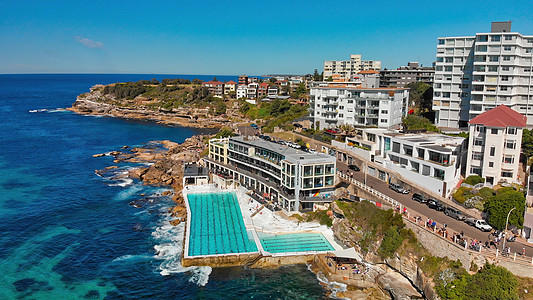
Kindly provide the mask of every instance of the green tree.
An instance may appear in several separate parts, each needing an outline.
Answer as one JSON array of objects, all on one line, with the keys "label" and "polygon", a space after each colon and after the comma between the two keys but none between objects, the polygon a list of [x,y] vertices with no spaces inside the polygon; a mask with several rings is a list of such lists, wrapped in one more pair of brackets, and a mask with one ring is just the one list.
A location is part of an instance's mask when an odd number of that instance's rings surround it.
[{"label": "green tree", "polygon": [[406,88],[410,88],[410,104],[414,104],[421,112],[426,112],[431,111],[432,107],[433,95],[433,88],[428,84],[424,82],[414,82],[406,85]]},{"label": "green tree", "polygon": [[301,82],[292,94],[291,93],[292,98],[299,99],[303,98],[307,95],[308,91],[305,85],[306,84],[302,82],[302,84]]},{"label": "green tree", "polygon": [[216,138],[221,138],[232,137],[236,135],[232,130],[231,128],[227,127],[222,127],[218,133],[213,137]]},{"label": "green tree", "polygon": [[533,156],[533,130],[525,129],[523,130],[522,139],[522,151],[526,157],[530,157]]},{"label": "green tree", "polygon": [[508,270],[502,267],[488,264],[486,264],[479,272],[474,275],[467,278],[467,284],[465,288],[465,299],[487,299],[510,300],[518,299],[518,281]]},{"label": "green tree", "polygon": [[478,175],[470,175],[472,176],[468,176],[463,182],[464,183],[466,183],[470,185],[475,185],[479,183],[484,183],[485,181],[485,179]]},{"label": "green tree", "polygon": [[484,212],[486,212],[488,216],[487,222],[495,228],[501,230],[505,228],[507,215],[512,208],[516,208],[511,213],[509,217],[509,225],[513,225],[519,228],[522,228],[524,220],[525,198],[523,192],[517,191],[510,187],[505,187],[497,190],[497,195],[488,198],[484,205]]},{"label": "green tree", "polygon": [[315,81],[322,81],[323,79],[323,73],[321,74],[319,74],[317,69],[314,70],[313,79]]},{"label": "green tree", "polygon": [[415,115],[408,115],[402,119],[403,129],[406,130],[416,130],[425,129],[429,131],[439,132],[438,128],[428,119],[421,116]]},{"label": "green tree", "polygon": [[193,78],[192,84],[196,85],[200,85],[204,82],[202,80],[195,78],[194,80]]},{"label": "green tree", "polygon": [[333,79],[331,76],[326,79],[325,80],[325,81],[332,82],[333,80]]}]

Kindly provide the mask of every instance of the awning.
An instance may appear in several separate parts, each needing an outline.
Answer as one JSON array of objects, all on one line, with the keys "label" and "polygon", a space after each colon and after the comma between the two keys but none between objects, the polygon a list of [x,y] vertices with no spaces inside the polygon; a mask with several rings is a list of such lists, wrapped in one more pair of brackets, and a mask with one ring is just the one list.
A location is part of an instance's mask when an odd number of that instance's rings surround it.
[{"label": "awning", "polygon": [[363,259],[362,255],[355,250],[356,249],[352,247],[347,249],[339,250],[331,252],[331,254],[332,254],[339,258],[345,258],[354,259],[362,263]]}]

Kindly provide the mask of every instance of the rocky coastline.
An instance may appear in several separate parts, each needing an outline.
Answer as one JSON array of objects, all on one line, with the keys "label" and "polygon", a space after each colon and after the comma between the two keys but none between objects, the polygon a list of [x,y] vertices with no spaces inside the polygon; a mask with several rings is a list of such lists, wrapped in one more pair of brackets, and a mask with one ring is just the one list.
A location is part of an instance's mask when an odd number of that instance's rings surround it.
[{"label": "rocky coastline", "polygon": [[[181,196],[183,173],[183,166],[185,163],[196,162],[200,160],[200,154],[207,146],[204,140],[209,137],[205,135],[196,135],[186,139],[182,144],[180,144],[166,140],[162,141],[151,141],[146,146],[132,148],[125,146],[119,151],[114,151],[107,153],[94,154],[93,157],[100,157],[108,155],[114,157],[114,164],[126,162],[132,163],[149,164],[149,167],[141,167],[133,169],[124,176],[141,180],[145,185],[164,186],[170,186],[172,190],[165,193],[165,195],[172,195],[174,205],[169,208],[169,212],[173,218],[169,223],[175,226],[186,220],[187,215],[183,197]],[[118,168],[116,164],[100,170],[94,170],[98,174],[102,174],[110,170]],[[135,206],[136,202],[131,204]]]},{"label": "rocky coastline", "polygon": [[224,126],[231,126],[231,122],[227,117],[210,115],[208,108],[181,107],[180,109],[174,109],[165,110],[161,109],[155,110],[149,107],[150,101],[142,96],[138,96],[134,99],[130,101],[120,100],[111,95],[103,93],[103,85],[96,85],[91,88],[89,93],[79,95],[71,107],[65,109],[83,115],[92,115],[109,116],[130,119],[145,120],[167,125],[198,128],[220,128]]}]

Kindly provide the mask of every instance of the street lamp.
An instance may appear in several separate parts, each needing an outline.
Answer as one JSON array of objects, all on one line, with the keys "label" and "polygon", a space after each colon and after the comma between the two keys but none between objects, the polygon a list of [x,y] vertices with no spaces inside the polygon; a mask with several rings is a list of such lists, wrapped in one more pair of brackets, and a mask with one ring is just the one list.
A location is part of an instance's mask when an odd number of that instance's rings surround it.
[{"label": "street lamp", "polygon": [[368,166],[366,162],[364,162],[363,165],[364,169],[363,167],[364,177],[364,183],[366,187],[367,179]]},{"label": "street lamp", "polygon": [[505,251],[506,234],[508,227],[507,229],[508,224],[508,220],[510,216],[510,213],[515,209],[517,208],[515,207],[513,207],[509,212],[507,216],[506,223],[505,230],[503,238],[504,238],[503,241],[502,254],[504,250]]}]

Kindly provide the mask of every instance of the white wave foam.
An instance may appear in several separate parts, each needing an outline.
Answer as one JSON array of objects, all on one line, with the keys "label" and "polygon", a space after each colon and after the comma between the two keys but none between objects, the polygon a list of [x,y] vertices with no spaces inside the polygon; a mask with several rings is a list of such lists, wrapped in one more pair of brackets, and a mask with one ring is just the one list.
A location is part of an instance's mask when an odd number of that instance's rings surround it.
[{"label": "white wave foam", "polygon": [[147,255],[124,255],[114,259],[112,262],[116,262],[130,260],[148,260],[153,258],[153,256]]},{"label": "white wave foam", "polygon": [[[333,281],[329,281],[325,275],[320,271],[316,272],[316,277],[319,282],[324,285],[327,289],[331,291],[331,293],[330,298],[339,299],[345,299],[349,300],[349,298],[342,298],[337,296],[338,291],[339,292],[343,292],[347,291],[347,286],[346,284]],[[311,265],[307,263],[307,267],[309,271],[313,272],[311,269]]]},{"label": "white wave foam", "polygon": [[181,263],[181,256],[183,249],[183,240],[185,228],[184,222],[177,226],[173,226],[168,223],[170,219],[169,215],[165,213],[165,216],[159,225],[152,234],[155,240],[159,242],[159,244],[154,246],[156,253],[156,258],[162,260],[160,267],[160,275],[167,276],[173,273],[189,273],[191,276],[188,282],[193,282],[200,286],[205,286],[208,282],[209,276],[212,272],[212,268],[207,266],[199,267],[194,266],[190,267],[183,267]]},{"label": "white wave foam", "polygon": [[36,109],[32,110],[29,110],[30,114],[31,113],[46,112],[48,110],[46,109]]},{"label": "white wave foam", "polygon": [[119,183],[113,184],[107,184],[110,186],[118,186],[125,187],[131,185],[133,183],[133,179],[129,178],[122,178],[124,179],[119,179]]}]

